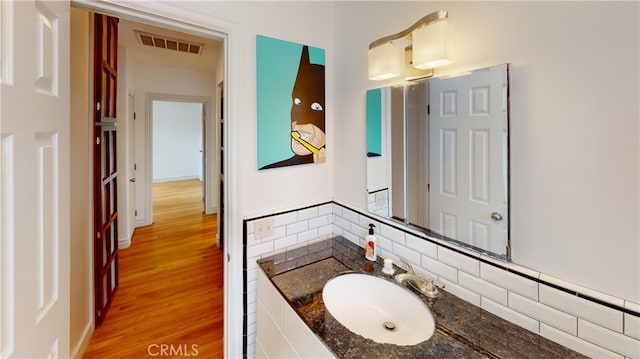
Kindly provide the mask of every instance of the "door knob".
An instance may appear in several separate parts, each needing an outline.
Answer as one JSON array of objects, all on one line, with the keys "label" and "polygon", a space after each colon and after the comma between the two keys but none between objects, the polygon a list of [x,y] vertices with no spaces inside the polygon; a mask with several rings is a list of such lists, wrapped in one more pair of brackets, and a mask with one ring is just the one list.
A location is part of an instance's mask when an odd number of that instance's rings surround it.
[{"label": "door knob", "polygon": [[131,178],[129,181],[133,183],[137,181],[136,180],[135,178]]},{"label": "door knob", "polygon": [[502,214],[497,212],[493,212],[491,215],[491,219],[498,222],[502,221],[503,218]]}]

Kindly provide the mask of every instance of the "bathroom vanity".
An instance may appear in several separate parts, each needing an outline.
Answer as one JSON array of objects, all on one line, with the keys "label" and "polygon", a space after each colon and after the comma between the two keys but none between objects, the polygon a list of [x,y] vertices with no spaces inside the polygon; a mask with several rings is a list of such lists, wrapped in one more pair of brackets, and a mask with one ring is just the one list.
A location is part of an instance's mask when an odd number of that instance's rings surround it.
[{"label": "bathroom vanity", "polygon": [[[286,344],[278,356],[357,358],[552,358],[585,358],[582,355],[504,320],[478,307],[464,301],[442,290],[439,298],[434,300],[415,293],[430,307],[437,329],[431,338],[418,344],[404,346],[378,343],[350,331],[335,319],[325,308],[322,296],[323,287],[327,280],[344,271],[354,271],[384,277],[382,259],[372,263],[364,259],[363,249],[342,237],[335,237],[265,257],[258,261],[258,343],[272,345],[276,342]],[[258,348],[256,357],[275,356],[272,349]],[[274,321],[282,321],[280,331],[268,327]],[[403,271],[396,267],[397,272]]]}]

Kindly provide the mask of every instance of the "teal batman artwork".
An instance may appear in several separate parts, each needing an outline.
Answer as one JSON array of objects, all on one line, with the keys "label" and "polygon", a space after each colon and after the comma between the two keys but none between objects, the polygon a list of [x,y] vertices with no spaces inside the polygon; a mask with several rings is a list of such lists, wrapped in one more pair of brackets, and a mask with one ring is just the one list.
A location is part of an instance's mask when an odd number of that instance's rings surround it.
[{"label": "teal batman artwork", "polygon": [[256,40],[257,64],[257,113],[258,165],[259,170],[288,166],[324,162],[326,158],[325,107],[325,50],[259,35]]}]

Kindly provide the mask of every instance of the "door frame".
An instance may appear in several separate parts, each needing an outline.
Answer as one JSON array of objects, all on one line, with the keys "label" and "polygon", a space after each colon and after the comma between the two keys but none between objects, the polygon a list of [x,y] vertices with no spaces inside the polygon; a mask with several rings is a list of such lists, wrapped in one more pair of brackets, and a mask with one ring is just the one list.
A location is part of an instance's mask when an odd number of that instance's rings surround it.
[{"label": "door frame", "polygon": [[155,93],[147,93],[145,102],[147,118],[144,136],[147,146],[145,150],[145,154],[147,179],[144,184],[145,185],[144,192],[146,193],[145,210],[147,214],[146,225],[153,224],[153,101],[159,101],[174,102],[199,103],[203,106],[205,113],[204,127],[202,129],[204,139],[203,148],[206,164],[202,167],[204,181],[203,186],[204,205],[203,210],[206,214],[214,213],[216,209],[210,205],[215,202],[211,196],[216,188],[211,184],[212,176],[207,173],[214,168],[211,161],[216,158],[215,147],[215,140],[210,133],[213,125],[213,120],[210,97],[202,96],[179,95]]},{"label": "door frame", "polygon": [[[241,30],[234,20],[211,15],[187,9],[178,4],[159,2],[128,2],[117,0],[108,3],[83,0],[71,0],[72,6],[91,11],[95,11],[136,21],[141,21],[198,35],[224,40],[224,106],[226,114],[226,125],[222,134],[226,145],[224,156],[224,172],[227,179],[239,179],[239,156],[240,152],[239,139],[240,128],[239,115],[235,110],[240,108],[240,100],[243,87],[241,65],[243,63]],[[223,193],[225,203],[229,204],[224,213],[225,233],[224,248],[226,259],[224,267],[224,357],[242,357],[244,350],[243,342],[245,314],[243,304],[243,258],[244,252],[241,239],[243,235],[242,216],[242,204],[240,197],[239,181],[232,185],[230,180],[226,180]]]},{"label": "door frame", "polygon": [[126,102],[124,110],[126,113],[126,125],[125,136],[120,135],[120,141],[121,145],[120,149],[124,148],[123,155],[117,159],[121,165],[122,182],[127,185],[123,195],[127,199],[118,199],[122,203],[126,203],[126,211],[121,213],[120,228],[119,248],[128,248],[131,244],[131,239],[136,227],[137,195],[136,174],[137,166],[135,145],[136,147],[135,129],[137,121],[135,107],[136,96],[134,91],[127,89],[126,96]]}]

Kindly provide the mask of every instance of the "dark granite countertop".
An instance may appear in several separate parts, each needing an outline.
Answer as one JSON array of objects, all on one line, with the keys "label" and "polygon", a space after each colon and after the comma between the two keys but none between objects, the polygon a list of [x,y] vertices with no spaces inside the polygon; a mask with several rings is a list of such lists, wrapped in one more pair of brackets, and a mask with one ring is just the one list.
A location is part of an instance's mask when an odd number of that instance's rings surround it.
[{"label": "dark granite countertop", "polygon": [[[326,311],[322,298],[322,289],[327,280],[343,271],[355,271],[383,277],[381,259],[374,263],[365,260],[361,248],[342,237],[335,237],[258,260],[259,265],[301,318],[338,358],[563,358],[586,358],[580,354],[509,322],[442,290],[440,298],[433,300],[415,292],[431,309],[436,325],[436,331],[431,338],[416,345],[404,346],[378,343],[354,333],[343,326]],[[396,273],[403,270],[396,267]]]}]

